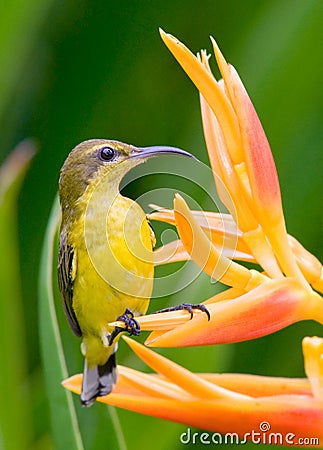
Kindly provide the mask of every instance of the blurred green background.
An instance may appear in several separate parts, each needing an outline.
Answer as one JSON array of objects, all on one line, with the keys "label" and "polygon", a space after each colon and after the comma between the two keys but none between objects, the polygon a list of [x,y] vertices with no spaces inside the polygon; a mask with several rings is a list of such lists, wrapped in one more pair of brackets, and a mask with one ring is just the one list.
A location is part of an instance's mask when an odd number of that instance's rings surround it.
[{"label": "blurred green background", "polygon": [[[39,333],[38,279],[41,251],[46,225],[56,192],[59,170],[69,151],[82,140],[97,137],[111,138],[138,145],[170,144],[192,151],[198,158],[207,163],[196,90],[164,46],[158,34],[158,26],[177,36],[195,52],[204,47],[211,51],[208,35],[214,35],[227,59],[236,67],[247,88],[261,119],[272,147],[279,174],[288,229],[310,251],[322,260],[322,151],[318,144],[322,141],[322,90],[321,86],[322,50],[320,43],[323,14],[322,2],[318,0],[200,0],[127,1],[95,0],[62,1],[40,0],[3,0],[0,4],[0,160],[2,164],[15,146],[27,138],[31,138],[37,149],[19,193],[19,183],[15,183],[2,199],[6,184],[3,170],[0,186],[1,299],[0,332],[2,359],[0,381],[0,449],[56,449],[76,448],[74,443],[70,445],[52,424],[55,410],[48,377],[52,348],[41,349],[40,341],[48,324]],[[194,371],[230,371],[285,376],[304,376],[300,341],[304,335],[322,334],[321,326],[310,322],[295,325],[274,335],[251,342],[219,347],[161,350],[165,354]],[[187,427],[98,405],[86,410],[81,409],[78,398],[73,398],[85,449],[180,449],[179,436]],[[69,374],[80,372],[83,366],[78,340],[69,329],[57,300],[57,309]],[[195,302],[208,298],[217,288],[202,276],[192,287],[172,297],[151,304],[153,310],[185,300]],[[143,365],[120,344],[119,362],[143,369]],[[152,178],[146,185],[144,179],[126,192],[134,198],[155,184]],[[117,420],[122,430],[114,437],[111,427],[115,429]],[[192,192],[198,202],[203,202],[200,191]],[[163,229],[156,226],[157,234]]]}]

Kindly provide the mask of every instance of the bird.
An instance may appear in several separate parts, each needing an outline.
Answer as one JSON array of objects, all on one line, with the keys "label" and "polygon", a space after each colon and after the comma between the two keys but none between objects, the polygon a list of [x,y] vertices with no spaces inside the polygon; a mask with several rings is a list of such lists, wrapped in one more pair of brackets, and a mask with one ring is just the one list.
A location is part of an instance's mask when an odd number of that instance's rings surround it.
[{"label": "bird", "polygon": [[[58,272],[58,283],[66,316],[73,333],[82,339],[81,350],[85,358],[80,399],[83,406],[91,406],[98,397],[108,395],[117,381],[116,354],[120,333],[126,331],[137,336],[141,330],[135,317],[146,313],[152,293],[154,276],[153,249],[155,242],[154,233],[144,212],[137,202],[121,195],[119,186],[122,179],[131,169],[153,157],[163,155],[178,155],[193,157],[190,153],[178,148],[165,146],[137,147],[114,140],[100,139],[92,139],[80,143],[70,152],[61,169],[59,180],[59,194],[61,210],[61,221],[59,239]],[[108,324],[120,320],[125,323],[125,328],[117,328]]]}]

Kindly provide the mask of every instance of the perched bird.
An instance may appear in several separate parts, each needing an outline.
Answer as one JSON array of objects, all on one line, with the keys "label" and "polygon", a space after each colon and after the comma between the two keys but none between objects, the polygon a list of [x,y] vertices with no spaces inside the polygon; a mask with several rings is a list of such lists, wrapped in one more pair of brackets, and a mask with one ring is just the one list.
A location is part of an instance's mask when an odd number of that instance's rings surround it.
[{"label": "perched bird", "polygon": [[[148,307],[153,285],[154,270],[152,252],[155,237],[144,212],[136,202],[121,195],[119,191],[119,184],[129,170],[151,157],[166,154],[178,154],[186,156],[193,156],[183,150],[171,147],[153,147],[139,148],[116,141],[100,139],[94,139],[81,143],[72,150],[61,169],[59,183],[59,191],[62,216],[60,235],[58,270],[58,280],[66,315],[72,329],[77,336],[82,337],[82,349],[85,359],[81,397],[82,406],[90,406],[98,396],[108,395],[116,381],[116,362],[115,355],[119,333],[126,330],[133,334],[139,334],[139,327],[134,317],[145,313]],[[107,324],[121,319],[125,324],[125,329],[117,329]]]}]

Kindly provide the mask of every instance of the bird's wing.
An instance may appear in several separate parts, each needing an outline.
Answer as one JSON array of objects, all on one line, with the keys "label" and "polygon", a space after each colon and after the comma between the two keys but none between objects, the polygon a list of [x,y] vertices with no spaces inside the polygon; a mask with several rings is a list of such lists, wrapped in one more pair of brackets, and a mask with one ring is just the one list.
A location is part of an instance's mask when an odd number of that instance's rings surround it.
[{"label": "bird's wing", "polygon": [[60,237],[60,241],[58,265],[58,284],[63,299],[64,309],[70,325],[73,331],[77,336],[81,337],[82,333],[74,311],[72,303],[73,301],[73,285],[76,273],[77,256],[74,247],[67,243],[66,234],[62,230]]}]

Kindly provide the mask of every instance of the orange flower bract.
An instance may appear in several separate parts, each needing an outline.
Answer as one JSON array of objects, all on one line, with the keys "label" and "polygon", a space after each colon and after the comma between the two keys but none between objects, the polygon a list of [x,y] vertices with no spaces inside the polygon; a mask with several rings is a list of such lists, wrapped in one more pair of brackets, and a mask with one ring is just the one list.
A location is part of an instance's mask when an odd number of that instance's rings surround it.
[{"label": "orange flower bract", "polygon": [[[110,395],[98,399],[98,401],[148,415],[173,421],[217,433],[235,433],[240,440],[244,441],[252,438],[252,431],[259,433],[261,424],[265,421],[269,426],[268,433],[262,433],[263,443],[270,443],[270,437],[280,440],[271,442],[302,447],[318,446],[323,443],[323,416],[322,401],[314,396],[311,390],[311,383],[306,379],[274,378],[248,375],[226,374],[199,374],[193,373],[130,339],[124,338],[135,353],[158,374],[146,374],[119,365],[119,381]],[[82,375],[76,375],[64,381],[62,385],[78,394],[81,389]]]}]

